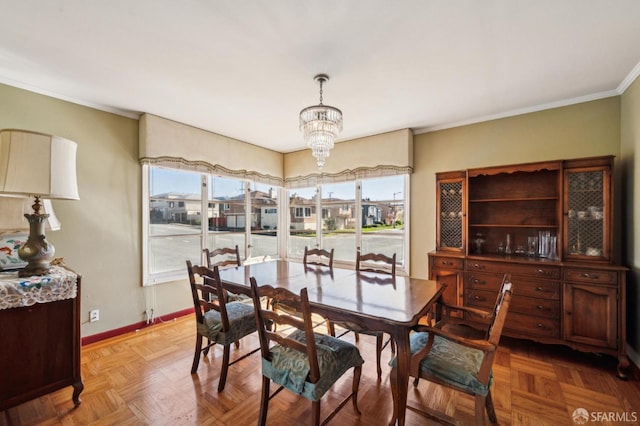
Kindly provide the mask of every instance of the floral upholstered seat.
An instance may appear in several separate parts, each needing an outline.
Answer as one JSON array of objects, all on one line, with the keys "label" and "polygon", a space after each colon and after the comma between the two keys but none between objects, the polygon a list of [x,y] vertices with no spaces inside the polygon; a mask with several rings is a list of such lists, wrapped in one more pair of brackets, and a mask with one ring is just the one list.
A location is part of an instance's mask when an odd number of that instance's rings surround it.
[{"label": "floral upholstered seat", "polygon": [[[493,379],[492,368],[511,299],[512,287],[510,276],[506,274],[496,300],[493,311],[482,311],[471,307],[442,305],[444,314],[435,326],[421,325],[416,326],[410,339],[411,359],[409,370],[410,375],[415,377],[414,386],[418,385],[419,379],[424,379],[475,396],[475,418],[478,425],[485,424],[485,410],[491,422],[496,424],[497,420],[491,395],[491,387]],[[465,313],[465,319],[480,318],[486,321],[475,324],[478,328],[488,320],[489,325],[483,336],[470,338],[455,332],[458,328],[448,326],[448,314],[456,311]],[[431,418],[435,416],[424,410],[408,407]],[[397,383],[392,380],[392,392],[397,395]],[[397,359],[395,358],[389,363],[393,368],[397,368]],[[441,420],[441,414],[437,418]],[[455,321],[453,316],[451,321]]]},{"label": "floral upholstered seat", "polygon": [[[196,343],[192,365],[191,374],[196,374],[202,352],[206,356],[213,345],[218,344],[223,345],[223,356],[220,376],[218,387],[219,392],[224,389],[229,366],[256,352],[259,348],[249,352],[231,362],[229,361],[231,343],[239,349],[239,340],[257,330],[252,298],[244,302],[228,302],[227,293],[221,283],[217,265],[212,269],[202,266],[194,266],[187,260],[187,267],[196,319]],[[207,343],[203,348],[203,341],[206,337]]]},{"label": "floral upholstered seat", "polygon": [[229,322],[229,329],[224,332],[220,312],[213,310],[207,311],[204,315],[204,319],[203,323],[197,323],[197,332],[222,345],[234,343],[243,337],[256,331],[255,312],[252,304],[241,302],[231,302],[226,304],[227,315]]},{"label": "floral upholstered seat", "polygon": [[[293,392],[301,395],[310,400],[315,401],[319,400],[330,387],[349,369],[353,367],[361,366],[364,362],[358,350],[354,345],[339,339],[324,334],[314,333],[316,343],[317,357],[320,374],[319,382],[313,383],[306,381],[310,370],[309,360],[307,354],[286,346],[276,345],[270,349],[271,361],[264,359],[262,361],[263,375]],[[306,334],[302,330],[297,330],[287,337],[302,343],[306,343]]]},{"label": "floral upholstered seat", "polygon": [[[250,277],[255,313],[257,319],[262,358],[262,393],[258,425],[266,425],[269,401],[282,389],[287,389],[312,401],[312,415],[311,424],[320,425],[320,402],[322,397],[337,380],[348,370],[353,368],[353,378],[352,391],[323,422],[327,422],[351,398],[355,414],[359,416],[360,412],[357,406],[357,396],[363,360],[356,346],[331,336],[313,332],[313,327],[307,289],[303,288],[298,295],[283,288],[274,288],[268,285],[258,287],[255,278]],[[277,304],[283,303],[292,308],[294,315],[263,308],[260,302],[260,297],[266,297]],[[270,395],[270,385],[272,381],[281,386],[274,393]],[[273,322],[273,328],[269,322]]]}]

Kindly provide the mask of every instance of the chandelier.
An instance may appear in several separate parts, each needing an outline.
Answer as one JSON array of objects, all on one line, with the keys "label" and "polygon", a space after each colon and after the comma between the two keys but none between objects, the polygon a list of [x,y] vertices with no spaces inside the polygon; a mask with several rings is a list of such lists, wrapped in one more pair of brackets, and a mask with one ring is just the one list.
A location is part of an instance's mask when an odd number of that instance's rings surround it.
[{"label": "chandelier", "polygon": [[314,77],[315,81],[319,82],[320,88],[320,104],[304,108],[300,113],[300,128],[303,132],[304,138],[308,146],[312,150],[312,154],[317,160],[317,165],[319,169],[323,169],[326,159],[330,155],[330,151],[334,146],[334,141],[337,136],[342,130],[342,112],[338,109],[334,107],[323,105],[323,84],[329,80],[328,76],[324,74],[319,74]]}]

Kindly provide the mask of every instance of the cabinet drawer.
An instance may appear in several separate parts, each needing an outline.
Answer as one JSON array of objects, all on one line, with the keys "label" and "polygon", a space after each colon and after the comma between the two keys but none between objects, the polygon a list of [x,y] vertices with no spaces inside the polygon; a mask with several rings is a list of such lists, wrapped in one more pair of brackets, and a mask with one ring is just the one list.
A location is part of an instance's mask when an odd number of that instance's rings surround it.
[{"label": "cabinet drawer", "polygon": [[[559,300],[554,300],[534,298],[514,294],[510,303],[509,314],[515,312],[559,320],[560,304]],[[488,310],[492,310],[496,300],[497,293],[493,292],[478,290],[469,290],[466,294],[466,305],[480,308]]]},{"label": "cabinet drawer", "polygon": [[[559,281],[549,280],[537,280],[512,276],[513,289],[512,289],[514,297],[531,297],[558,300],[561,286]],[[467,288],[498,292],[501,287],[503,276],[501,275],[478,272],[466,272],[466,282]]]},{"label": "cabinet drawer", "polygon": [[559,320],[560,307],[560,303],[559,301],[544,299],[536,299],[523,297],[519,298],[514,297],[510,306],[510,312],[516,312],[536,316],[540,316],[546,318]]},{"label": "cabinet drawer", "polygon": [[564,268],[564,279],[568,281],[610,284],[617,284],[618,275],[617,271],[611,271],[590,269],[574,268]]},{"label": "cabinet drawer", "polygon": [[[535,299],[522,297],[519,299],[515,295],[512,299],[505,323],[505,329],[514,332],[519,335],[526,336],[537,336],[558,338],[560,334],[559,307],[559,302],[540,299],[536,301]],[[466,295],[466,305],[488,310],[492,309],[495,301],[495,294],[489,292],[477,291],[473,291]],[[534,315],[530,315],[522,311],[528,312],[536,309],[537,304],[530,308],[531,302],[541,302],[542,309]],[[556,313],[543,313],[545,306],[549,311],[553,311]],[[481,323],[485,323],[487,321],[477,320]],[[543,315],[538,316],[539,312]]]},{"label": "cabinet drawer", "polygon": [[449,257],[433,256],[431,259],[431,267],[434,268],[451,269],[455,269],[462,270],[464,267],[464,259],[455,257]]},{"label": "cabinet drawer", "polygon": [[559,320],[548,318],[539,317],[527,315],[509,311],[505,324],[505,330],[517,333],[518,335],[529,336],[536,336],[558,338],[560,335],[560,329]]},{"label": "cabinet drawer", "polygon": [[560,266],[554,266],[535,264],[525,264],[509,263],[491,262],[479,260],[470,260],[472,259],[466,261],[466,270],[470,271],[489,272],[505,274],[503,273],[509,273],[513,275],[529,275],[533,277],[538,277],[552,279],[560,279]]}]

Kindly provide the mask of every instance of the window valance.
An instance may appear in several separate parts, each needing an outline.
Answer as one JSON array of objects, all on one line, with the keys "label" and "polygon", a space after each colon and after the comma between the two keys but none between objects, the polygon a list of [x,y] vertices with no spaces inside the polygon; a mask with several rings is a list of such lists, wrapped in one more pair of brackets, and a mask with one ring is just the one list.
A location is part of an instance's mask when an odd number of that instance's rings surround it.
[{"label": "window valance", "polygon": [[142,163],[248,179],[276,186],[283,186],[283,154],[180,123],[149,114],[144,114],[140,120],[140,137],[139,158]]},{"label": "window valance", "polygon": [[318,184],[411,173],[413,169],[413,135],[410,128],[341,142],[336,144],[323,170],[318,171],[314,158],[307,149],[284,154],[146,113],[140,120],[140,141],[139,156],[141,163],[247,179],[271,185],[293,188],[312,186]]},{"label": "window valance", "polygon": [[397,131],[336,143],[322,171],[318,170],[314,159],[308,150],[298,151],[284,155],[284,174],[285,186],[290,188],[307,187],[322,183],[329,183],[346,181],[358,179],[412,173],[413,169],[413,135],[411,129],[403,129]]}]

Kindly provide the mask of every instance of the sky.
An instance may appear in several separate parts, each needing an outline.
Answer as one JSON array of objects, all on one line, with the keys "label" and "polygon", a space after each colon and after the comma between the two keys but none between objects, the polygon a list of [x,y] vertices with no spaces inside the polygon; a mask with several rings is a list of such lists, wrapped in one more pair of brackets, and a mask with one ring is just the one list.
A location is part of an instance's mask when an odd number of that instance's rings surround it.
[{"label": "sky", "polygon": [[[151,187],[150,194],[155,195],[170,192],[192,194],[199,194],[201,173],[152,167],[150,182]],[[372,200],[404,200],[404,175],[363,180],[362,195],[364,199],[368,198]],[[323,185],[323,198],[354,199],[355,189],[355,182],[345,182]],[[217,198],[225,196],[235,196],[242,193],[240,180],[221,177],[214,177],[214,193]],[[311,198],[315,192],[315,188],[303,188],[291,190],[301,196]],[[265,191],[269,189],[268,185],[257,184],[257,189]]]}]

